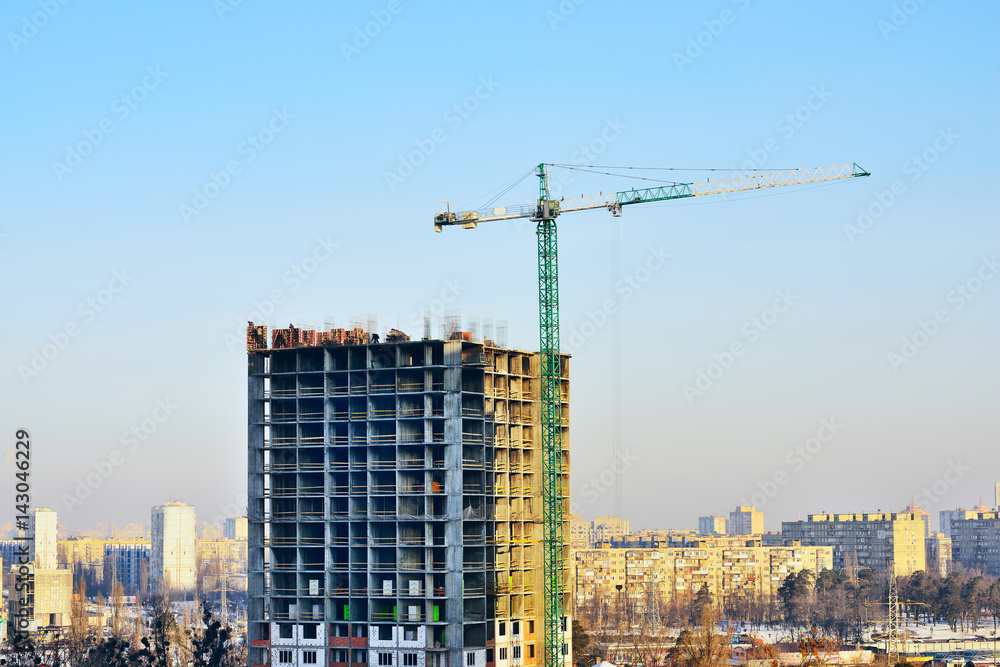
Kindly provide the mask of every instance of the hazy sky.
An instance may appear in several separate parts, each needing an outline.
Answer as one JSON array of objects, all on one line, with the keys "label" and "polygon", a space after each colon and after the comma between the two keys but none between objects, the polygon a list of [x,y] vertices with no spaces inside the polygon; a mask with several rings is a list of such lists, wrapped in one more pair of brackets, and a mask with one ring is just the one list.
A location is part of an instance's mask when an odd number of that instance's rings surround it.
[{"label": "hazy sky", "polygon": [[[445,199],[457,210],[530,170],[539,162],[651,167],[780,169],[857,162],[873,176],[830,185],[627,208],[620,221],[620,272],[639,288],[621,291],[624,512],[639,527],[696,527],[696,517],[757,500],[771,530],[798,514],[900,509],[915,497],[932,511],[991,500],[997,470],[1000,287],[996,217],[999,6],[990,2],[692,3],[605,3],[589,0],[532,3],[292,2],[202,0],[164,5],[11,0],[2,4],[0,229],[4,346],[0,366],[4,462],[1,486],[13,517],[15,430],[31,429],[33,504],[55,508],[68,528],[149,520],[149,507],[174,498],[196,504],[201,521],[242,506],[245,489],[245,322],[258,309],[270,325],[372,314],[419,337],[422,309],[462,308],[462,314],[508,320],[510,345],[537,350],[536,244],[530,225],[508,222],[434,235],[430,221]],[[611,509],[611,336],[601,308],[612,292],[609,213],[598,211],[560,217],[563,347],[572,353],[573,508],[590,518]],[[575,195],[638,186],[640,181],[570,170],[556,192]],[[529,178],[496,203],[527,203],[537,195],[537,179]],[[651,172],[650,178],[705,179],[706,172]]]}]

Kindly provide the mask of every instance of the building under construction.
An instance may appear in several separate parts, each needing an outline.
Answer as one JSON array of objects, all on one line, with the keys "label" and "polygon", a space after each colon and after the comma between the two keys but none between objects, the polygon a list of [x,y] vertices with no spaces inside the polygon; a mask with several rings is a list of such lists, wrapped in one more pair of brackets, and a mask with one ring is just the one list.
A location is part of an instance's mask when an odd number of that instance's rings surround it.
[{"label": "building under construction", "polygon": [[[292,327],[272,331],[248,325],[248,499],[250,664],[370,665],[374,667],[505,667],[541,665],[544,660],[542,469],[539,354],[507,349],[458,330],[441,340],[413,340],[395,329],[381,340],[361,327],[317,333]],[[569,513],[569,359],[561,357],[562,422],[561,485],[563,492],[563,609],[569,609],[568,571]],[[562,660],[572,662],[570,620],[562,618]]]}]

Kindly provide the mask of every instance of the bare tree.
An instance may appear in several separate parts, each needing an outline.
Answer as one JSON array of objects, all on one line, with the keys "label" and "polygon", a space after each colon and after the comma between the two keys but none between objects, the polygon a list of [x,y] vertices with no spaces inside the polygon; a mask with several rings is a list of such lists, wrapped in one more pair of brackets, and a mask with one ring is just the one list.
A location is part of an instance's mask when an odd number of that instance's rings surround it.
[{"label": "bare tree", "polygon": [[699,626],[694,628],[686,627],[681,632],[674,647],[670,652],[670,657],[673,665],[677,667],[727,667],[729,663],[728,650],[732,637],[731,633],[718,633],[715,628],[717,621],[715,610],[712,605],[706,605],[702,610],[702,615]]}]

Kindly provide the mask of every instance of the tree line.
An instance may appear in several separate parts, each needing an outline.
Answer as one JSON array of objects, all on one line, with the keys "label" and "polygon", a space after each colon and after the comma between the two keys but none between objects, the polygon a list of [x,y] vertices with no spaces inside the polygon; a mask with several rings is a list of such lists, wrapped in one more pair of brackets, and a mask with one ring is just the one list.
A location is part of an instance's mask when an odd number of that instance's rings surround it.
[{"label": "tree line", "polygon": [[184,664],[199,667],[244,667],[247,663],[247,645],[230,627],[220,622],[206,602],[199,603],[200,616],[194,619],[178,618],[167,595],[150,598],[144,606],[144,622],[129,625],[112,618],[110,637],[104,635],[102,618],[98,618],[96,626],[90,622],[86,604],[85,591],[81,585],[72,605],[70,626],[64,634],[53,636],[19,638],[14,634],[0,650],[0,664],[16,667],[34,667],[41,664],[57,667],[176,667]]},{"label": "tree line", "polygon": [[[693,594],[672,596],[668,601],[651,589],[643,600],[620,595],[576,605],[575,615],[580,625],[574,635],[574,647],[586,647],[577,655],[588,661],[598,656],[613,660],[609,653],[626,651],[633,658],[646,652],[647,647],[658,647],[679,628],[697,626],[709,608],[731,624],[752,630],[765,628],[786,630],[793,640],[805,641],[813,632],[840,643],[865,643],[871,640],[870,629],[884,625],[888,614],[888,576],[868,567],[852,573],[846,570],[822,570],[817,574],[810,570],[789,574],[773,594],[762,594],[754,590],[730,590],[715,599],[704,584]],[[975,632],[984,626],[996,630],[1000,625],[1000,580],[957,566],[945,578],[922,571],[896,578],[900,609],[906,619],[918,622],[948,624],[952,629]]]}]

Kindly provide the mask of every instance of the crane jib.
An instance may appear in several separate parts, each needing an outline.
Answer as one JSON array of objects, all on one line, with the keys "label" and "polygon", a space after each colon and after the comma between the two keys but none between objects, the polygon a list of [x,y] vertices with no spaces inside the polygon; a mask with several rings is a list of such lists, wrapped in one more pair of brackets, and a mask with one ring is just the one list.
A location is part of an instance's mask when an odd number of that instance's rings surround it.
[{"label": "crane jib", "polygon": [[434,217],[435,231],[442,231],[443,226],[460,225],[466,228],[475,228],[478,223],[523,218],[538,220],[555,217],[566,212],[606,208],[616,215],[620,214],[621,206],[701,196],[728,194],[767,188],[807,184],[858,177],[865,177],[871,174],[854,163],[831,166],[752,174],[690,183],[677,183],[650,188],[622,191],[605,194],[563,198],[559,200],[540,200],[534,204],[505,206],[475,211],[451,212],[440,212]]}]

